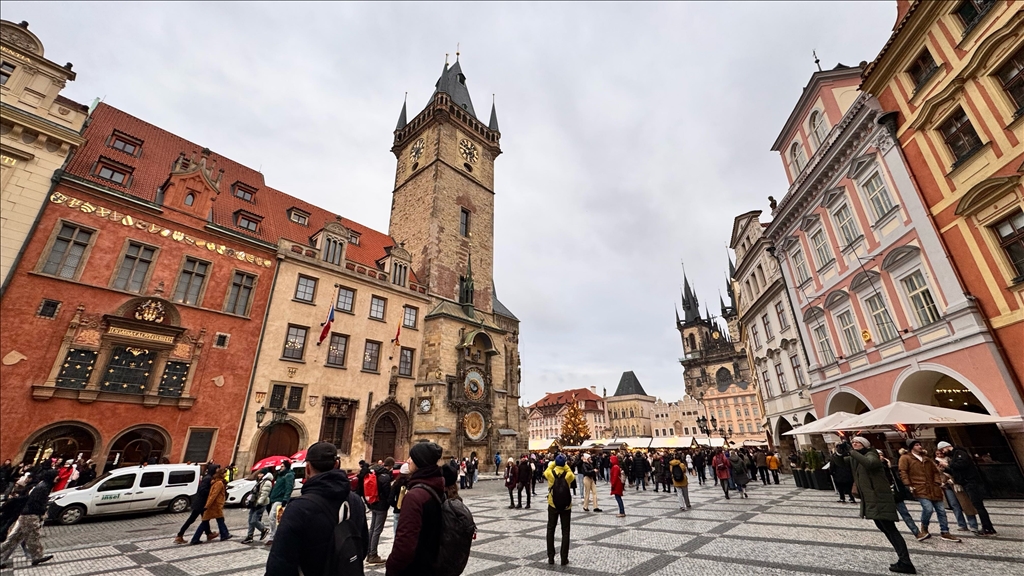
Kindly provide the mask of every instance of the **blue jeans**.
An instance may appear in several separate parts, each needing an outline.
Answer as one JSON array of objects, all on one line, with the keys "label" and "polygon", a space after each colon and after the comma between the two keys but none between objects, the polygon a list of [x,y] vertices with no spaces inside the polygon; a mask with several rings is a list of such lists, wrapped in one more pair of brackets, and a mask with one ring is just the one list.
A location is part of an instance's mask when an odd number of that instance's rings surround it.
[{"label": "blue jeans", "polygon": [[[210,534],[210,520],[203,520],[200,524],[189,544],[199,544],[201,535],[206,534]],[[231,537],[229,533],[223,517],[217,518],[216,519],[219,531],[219,537],[222,541]]]},{"label": "blue jeans", "polygon": [[624,514],[624,505],[622,499],[620,495],[614,495],[614,497],[617,503],[619,511],[620,514]]},{"label": "blue jeans", "polygon": [[393,523],[393,537],[397,535],[397,525],[399,520],[400,512],[396,511],[393,511],[392,515]]},{"label": "blue jeans", "polygon": [[258,506],[249,510],[248,523],[248,529],[247,538],[253,538],[254,534],[254,531],[258,529],[261,533],[266,529],[261,520],[263,513],[265,510],[265,506]]},{"label": "blue jeans", "polygon": [[957,523],[960,528],[967,529],[969,524],[970,530],[977,531],[978,529],[977,517],[972,515],[965,515],[959,502],[956,496],[956,492],[951,488],[944,488],[946,498],[946,502],[952,510]]},{"label": "blue jeans", "polygon": [[901,501],[896,503],[896,508],[902,519],[915,537],[919,534],[919,530],[911,514],[910,514],[905,502]]},{"label": "blue jeans", "polygon": [[919,498],[918,501],[922,507],[921,526],[923,531],[927,531],[933,510],[938,518],[941,533],[948,533],[949,529],[944,505],[942,501],[932,501],[925,498]]}]

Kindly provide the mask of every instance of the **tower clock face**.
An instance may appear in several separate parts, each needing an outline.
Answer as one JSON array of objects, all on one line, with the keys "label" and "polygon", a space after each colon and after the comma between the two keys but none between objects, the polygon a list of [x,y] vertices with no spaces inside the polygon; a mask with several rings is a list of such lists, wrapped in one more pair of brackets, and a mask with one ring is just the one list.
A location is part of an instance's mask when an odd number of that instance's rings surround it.
[{"label": "tower clock face", "polygon": [[430,411],[432,404],[430,398],[423,398],[419,404],[419,408],[422,413],[426,413]]},{"label": "tower clock face", "polygon": [[410,156],[414,162],[419,160],[423,153],[425,147],[425,143],[423,138],[419,138],[410,148]]},{"label": "tower clock face", "polygon": [[472,400],[479,400],[483,398],[484,394],[484,378],[477,370],[470,370],[466,376],[464,384],[466,397]]},{"label": "tower clock face", "polygon": [[479,156],[478,150],[474,144],[467,139],[462,139],[459,145],[459,149],[461,154],[465,160],[471,163],[475,163]]}]

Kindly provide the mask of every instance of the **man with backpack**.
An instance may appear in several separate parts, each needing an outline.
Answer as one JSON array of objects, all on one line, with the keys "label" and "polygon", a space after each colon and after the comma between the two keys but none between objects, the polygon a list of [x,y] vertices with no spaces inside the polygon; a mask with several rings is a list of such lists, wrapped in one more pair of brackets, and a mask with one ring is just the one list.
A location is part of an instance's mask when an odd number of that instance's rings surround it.
[{"label": "man with backpack", "polygon": [[393,457],[387,457],[381,466],[364,475],[362,482],[364,499],[371,513],[369,551],[366,561],[371,565],[385,564],[385,560],[381,559],[378,554],[378,546],[380,537],[383,531],[389,507],[392,473],[394,466],[394,461]]},{"label": "man with backpack", "polygon": [[685,469],[685,465],[682,461],[682,455],[677,452],[674,458],[668,463],[672,483],[677,492],[678,503],[680,510],[686,510],[692,508],[688,495],[688,476]]},{"label": "man with backpack", "polygon": [[365,509],[361,498],[352,491],[347,475],[336,467],[337,449],[332,443],[318,441],[307,449],[304,482],[300,497],[291,499],[286,507],[267,561],[265,576],[321,576],[362,575],[369,537],[366,525]]},{"label": "man with backpack", "polygon": [[543,473],[549,487],[548,498],[547,549],[548,563],[553,565],[555,555],[554,536],[556,525],[561,521],[561,545],[560,550],[561,566],[569,563],[568,557],[570,538],[570,525],[572,497],[569,485],[574,481],[575,477],[570,467],[566,465],[566,457],[562,454],[558,454]]},{"label": "man with backpack", "polygon": [[437,576],[436,564],[440,551],[442,535],[444,528],[441,496],[445,491],[443,475],[437,462],[443,457],[443,449],[434,442],[418,442],[411,447],[409,464],[410,476],[400,518],[391,553],[386,562],[386,576]]}]

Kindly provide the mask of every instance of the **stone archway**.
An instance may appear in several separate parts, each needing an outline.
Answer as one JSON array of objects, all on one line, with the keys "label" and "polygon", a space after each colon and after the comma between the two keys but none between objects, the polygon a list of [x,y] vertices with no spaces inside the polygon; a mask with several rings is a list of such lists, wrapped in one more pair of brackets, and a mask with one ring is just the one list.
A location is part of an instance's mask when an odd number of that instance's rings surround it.
[{"label": "stone archway", "polygon": [[269,456],[290,456],[299,450],[299,431],[289,422],[283,422],[261,431],[254,456],[253,464]]},{"label": "stone archway", "polygon": [[36,432],[25,444],[22,451],[22,463],[29,464],[34,464],[45,458],[53,457],[66,459],[75,458],[80,454],[86,459],[92,458],[97,452],[97,448],[101,446],[99,434],[90,426],[85,423],[74,421],[54,423]]},{"label": "stone archway", "polygon": [[[395,456],[405,456],[409,448],[409,439],[411,435],[411,428],[408,413],[392,396],[369,411],[363,431],[363,435],[366,445],[364,457],[376,461],[376,456],[382,450],[388,452],[384,457],[390,456],[402,459]],[[381,446],[377,445],[377,435],[378,431],[382,434],[380,438]],[[385,419],[389,423],[381,423]]]},{"label": "stone archway", "polygon": [[381,461],[388,457],[394,458],[397,438],[398,427],[392,415],[388,414],[384,414],[377,421],[373,430],[373,436],[371,446],[372,451],[370,460],[373,462]]},{"label": "stone archway", "polygon": [[110,469],[123,466],[160,463],[166,454],[170,453],[171,446],[170,437],[164,429],[151,425],[130,428],[117,435],[108,450],[106,469]]},{"label": "stone archway", "polygon": [[870,411],[873,408],[858,393],[845,389],[840,389],[833,392],[826,401],[826,416],[841,411],[857,415]]},{"label": "stone archway", "polygon": [[797,452],[797,448],[795,436],[784,434],[794,429],[791,424],[784,415],[783,417],[778,418],[775,429],[775,434],[776,448],[779,453],[780,462],[788,463],[788,456],[792,453]]}]

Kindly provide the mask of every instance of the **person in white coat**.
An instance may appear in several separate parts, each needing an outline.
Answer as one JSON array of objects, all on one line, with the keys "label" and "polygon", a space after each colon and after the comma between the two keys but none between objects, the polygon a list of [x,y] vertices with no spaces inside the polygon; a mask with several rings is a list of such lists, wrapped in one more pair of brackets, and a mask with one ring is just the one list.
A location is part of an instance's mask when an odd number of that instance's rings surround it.
[{"label": "person in white coat", "polygon": [[270,503],[270,496],[274,481],[274,475],[268,467],[259,472],[259,480],[253,490],[254,496],[251,500],[248,523],[248,532],[246,538],[241,542],[244,544],[252,543],[254,539],[254,533],[257,528],[260,532],[260,540],[265,539],[270,530],[264,526],[261,520],[263,513],[267,508]]}]

